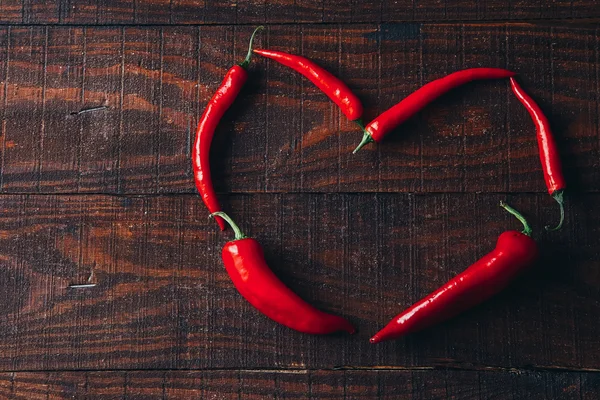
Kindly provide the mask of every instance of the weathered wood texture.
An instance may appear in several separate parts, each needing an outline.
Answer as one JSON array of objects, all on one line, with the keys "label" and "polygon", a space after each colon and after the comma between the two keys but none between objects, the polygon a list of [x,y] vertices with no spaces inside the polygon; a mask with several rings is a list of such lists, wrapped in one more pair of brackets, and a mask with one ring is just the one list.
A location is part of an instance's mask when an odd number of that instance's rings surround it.
[{"label": "weathered wood texture", "polygon": [[350,400],[369,399],[421,399],[432,400],[449,398],[459,400],[478,398],[487,399],[506,399],[597,400],[600,393],[600,374],[564,372],[555,373],[522,371],[441,371],[425,370],[403,371],[323,371],[297,370],[261,371],[233,370],[229,371],[116,371],[94,372],[21,372],[0,374],[0,394],[1,398],[32,400],[87,399],[167,400],[172,399],[346,399]]},{"label": "weathered wood texture", "polygon": [[[596,399],[600,397],[600,213],[600,142],[598,6],[594,0],[377,1],[371,2],[313,1],[102,0],[66,1],[0,0],[0,394],[0,398],[31,399],[221,399],[310,398]],[[477,82],[444,96],[399,129],[378,147],[371,145],[355,156],[349,154],[362,135],[317,88],[293,72],[258,57],[252,62],[250,81],[220,126],[214,141],[213,174],[224,208],[264,246],[268,262],[281,279],[304,298],[324,310],[346,316],[360,328],[356,335],[306,336],[281,327],[255,311],[234,289],[220,261],[220,249],[232,232],[219,233],[195,193],[189,159],[196,121],[227,69],[243,58],[253,27],[266,22],[268,28],[257,37],[257,45],[306,55],[345,80],[364,102],[367,121],[428,81],[466,67],[493,66],[517,70],[524,86],[548,113],[559,143],[570,189],[565,230],[546,234],[542,225],[557,220],[557,207],[545,192],[532,122],[505,82]],[[533,222],[542,251],[541,262],[494,299],[432,329],[392,342],[370,346],[367,338],[393,316],[492,249],[499,232],[520,225],[496,205],[507,199]]]},{"label": "weathered wood texture", "polygon": [[459,20],[463,21],[543,19],[565,19],[600,18],[600,9],[594,0],[565,1],[525,0],[510,1],[502,0],[480,0],[476,1],[454,0],[441,1],[437,0],[379,0],[360,2],[333,0],[279,0],[275,1],[241,0],[216,1],[212,0],[85,0],[68,2],[59,0],[42,1],[26,0],[5,0],[0,3],[0,23],[21,24],[219,24],[229,23],[244,24],[269,23],[346,23],[400,21],[438,21]]},{"label": "weathered wood texture", "polygon": [[[194,193],[189,154],[197,118],[229,66],[243,58],[252,26],[153,27],[6,27],[0,27],[0,110],[2,142],[0,192],[118,193],[123,194]],[[350,153],[362,135],[325,96],[308,81],[284,67],[257,57],[253,63],[250,82],[219,128],[213,144],[213,175],[219,192],[544,192],[533,124],[505,81],[474,83],[443,97],[403,126],[378,147],[371,145],[355,156]],[[307,55],[345,80],[365,102],[367,119],[373,118],[424,83],[466,67],[486,66],[505,67],[520,72],[522,83],[547,112],[556,133],[571,191],[588,192],[600,191],[598,79],[598,37],[596,29],[515,24],[408,24],[341,26],[334,25],[272,26],[258,36],[257,44]],[[106,105],[106,109],[72,116],[77,110]]]},{"label": "weathered wood texture", "polygon": [[[220,259],[220,249],[232,232],[218,233],[195,196],[121,198],[104,196],[6,195],[0,197],[1,216],[0,323],[0,371],[81,369],[328,368],[339,366],[370,366],[573,369],[599,370],[600,356],[598,350],[600,303],[600,221],[595,209],[600,196],[588,194],[569,203],[567,227],[562,233],[543,235],[541,225],[556,218],[556,207],[543,195],[446,194],[428,195],[386,194],[258,194],[227,196],[225,204],[247,233],[259,239],[265,249],[267,260],[277,275],[301,296],[322,309],[346,316],[360,328],[357,335],[307,336],[277,325],[255,311],[234,289]],[[501,199],[508,200],[532,219],[543,250],[542,262],[501,295],[453,320],[417,335],[379,345],[369,345],[368,338],[395,314],[434,289],[494,247],[498,233],[520,224],[496,205]],[[88,281],[97,285],[92,288],[68,288]]]}]

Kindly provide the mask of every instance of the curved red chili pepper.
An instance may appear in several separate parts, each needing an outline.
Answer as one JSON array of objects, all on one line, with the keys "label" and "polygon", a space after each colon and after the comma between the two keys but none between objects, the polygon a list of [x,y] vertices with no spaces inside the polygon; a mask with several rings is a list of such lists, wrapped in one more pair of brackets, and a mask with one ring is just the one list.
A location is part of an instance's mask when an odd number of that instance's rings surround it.
[{"label": "curved red chili pepper", "polygon": [[[205,205],[211,213],[221,210],[212,182],[210,168],[209,156],[211,143],[217,126],[224,114],[238,96],[248,77],[246,69],[249,65],[252,53],[252,43],[257,32],[264,28],[259,25],[252,34],[247,55],[243,62],[229,69],[219,87],[208,103],[199,121],[196,131],[196,137],[192,153],[192,162],[196,187]],[[215,217],[221,230],[225,230],[225,222],[219,217]]]},{"label": "curved red chili pepper", "polygon": [[553,228],[546,226],[546,229],[553,231],[561,228],[564,221],[564,202],[563,195],[566,188],[566,183],[563,175],[560,157],[557,144],[552,133],[548,119],[538,105],[522,88],[512,76],[510,81],[513,92],[529,113],[536,127],[537,139],[540,159],[548,192],[558,203],[560,207],[560,220],[558,225]]},{"label": "curved red chili pepper", "polygon": [[300,56],[278,51],[259,49],[255,49],[254,52],[268,58],[272,59],[298,72],[307,78],[329,97],[333,102],[339,106],[342,112],[346,115],[349,120],[356,122],[362,127],[361,117],[363,112],[363,107],[361,102],[355,94],[348,88],[346,84],[326,70],[305,57]]},{"label": "curved red chili pepper", "polygon": [[262,249],[259,243],[254,239],[246,237],[239,228],[228,215],[222,212],[210,214],[220,216],[233,228],[235,235],[235,239],[225,244],[222,252],[222,256],[226,269],[236,288],[243,297],[259,311],[273,320],[292,329],[309,334],[327,334],[339,331],[355,332],[355,328],[344,318],[322,312],[304,301],[281,282],[270,269],[266,263]]},{"label": "curved red chili pepper", "polygon": [[386,340],[395,339],[404,335],[415,332],[448,319],[484,301],[503,290],[518,274],[531,265],[538,258],[538,248],[536,242],[530,237],[531,231],[526,221],[518,212],[508,205],[501,203],[504,208],[519,219],[524,225],[524,232],[512,231],[506,231],[499,236],[495,249],[489,253],[437,290],[424,298],[393,318],[391,322],[370,339],[373,344]]},{"label": "curved red chili pepper", "polygon": [[427,105],[442,95],[455,88],[475,80],[507,78],[516,75],[515,73],[504,69],[496,68],[472,68],[455,72],[444,77],[433,81],[426,84],[380,115],[367,125],[364,129],[364,133],[362,141],[352,153],[358,152],[363,146],[374,141],[382,141],[383,137],[421,110]]}]

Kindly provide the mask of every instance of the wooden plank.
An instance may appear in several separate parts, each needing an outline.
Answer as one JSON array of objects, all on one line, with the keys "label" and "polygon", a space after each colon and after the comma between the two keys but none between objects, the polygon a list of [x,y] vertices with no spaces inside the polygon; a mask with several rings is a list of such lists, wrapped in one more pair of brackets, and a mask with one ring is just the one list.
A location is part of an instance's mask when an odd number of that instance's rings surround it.
[{"label": "wooden plank", "polygon": [[[502,81],[495,81],[486,87],[487,91],[476,98],[468,97],[469,86],[465,86],[465,93],[463,105],[465,110],[464,135],[464,156],[465,174],[464,185],[466,191],[507,191],[509,154],[503,150],[507,148],[506,122],[509,118],[505,99],[510,90]],[[462,46],[465,48],[463,61],[467,67],[483,67],[492,65],[501,68],[506,68],[506,26],[498,26],[483,34],[474,27],[464,26]],[[533,136],[533,130],[529,130],[529,136]],[[537,150],[535,146],[530,147]]]},{"label": "wooden plank", "polygon": [[[84,79],[85,40],[83,28],[61,28],[48,31],[48,42],[47,59],[52,62],[46,64],[46,96],[46,103],[44,119],[45,123],[43,134],[39,141],[41,150],[39,156],[39,175],[55,176],[50,180],[39,180],[39,190],[45,192],[59,190],[75,192],[78,188],[80,174],[76,168],[79,162],[80,151],[79,134],[77,120],[77,113],[81,108],[82,93],[79,87]],[[69,146],[64,145],[71,142]]]},{"label": "wooden plank", "polygon": [[[7,77],[8,79],[9,56],[8,56],[10,45],[9,47],[11,27],[7,27],[0,30],[0,91],[0,102],[1,106],[0,115],[1,115],[0,132],[1,137],[6,138],[6,116],[7,104],[8,84]],[[0,165],[4,165],[4,151],[1,152]],[[3,167],[1,171],[3,174]]]},{"label": "wooden plank", "polygon": [[[240,182],[244,192],[251,192],[264,189],[266,183],[267,159],[263,157],[257,157],[258,154],[264,155],[269,144],[270,127],[267,123],[268,107],[269,102],[266,75],[259,65],[252,65],[248,81],[240,94],[240,100],[234,103],[224,118],[230,121],[233,126],[235,134],[231,134],[230,131],[221,130],[220,135],[231,135],[229,149],[232,158],[224,161],[231,163],[231,171],[234,172],[234,166],[239,167],[245,171],[246,180]],[[228,68],[243,61],[247,54],[249,42],[254,27],[246,26],[232,28],[231,37],[233,48],[229,53],[230,61]],[[211,165],[224,163],[220,161],[221,155],[217,146],[211,154]],[[222,36],[214,35],[214,48],[221,47]],[[260,35],[255,44],[260,47],[264,35]],[[209,91],[211,97],[214,90],[212,85]]]},{"label": "wooden plank", "polygon": [[[466,130],[464,114],[456,110],[466,109],[465,100],[462,93],[449,93],[422,113],[428,123],[423,123],[422,118],[416,119],[418,132],[414,139],[421,147],[423,186],[424,191],[434,190],[442,180],[455,187],[465,190],[467,186],[466,142],[468,133]],[[457,25],[450,28],[432,25],[427,35],[423,35],[422,72],[422,81],[427,82],[464,68],[467,63],[463,58],[465,48],[464,27]],[[444,131],[438,134],[434,126],[445,126]],[[440,30],[445,32],[446,38],[441,39]],[[436,146],[428,146],[427,143],[436,141]],[[457,56],[451,57],[446,56],[453,53]],[[445,48],[440,53],[439,48]],[[403,147],[403,140],[399,145]]]},{"label": "wooden plank", "polygon": [[64,6],[60,0],[53,0],[41,2],[37,2],[29,0],[23,0],[22,5],[22,20],[23,24],[34,24],[39,23],[44,24],[54,24],[58,23],[60,19],[62,6]]},{"label": "wooden plank", "polygon": [[600,11],[593,0],[584,0],[573,2],[564,0],[549,2],[537,0],[518,0],[510,3],[502,0],[487,0],[474,3],[465,0],[446,2],[435,0],[423,0],[416,2],[405,0],[398,1],[382,0],[371,2],[345,2],[337,0],[306,0],[298,1],[280,0],[266,2],[262,0],[217,2],[212,0],[139,0],[128,2],[121,0],[104,0],[97,2],[86,1],[73,3],[63,0],[56,0],[41,3],[29,0],[5,0],[0,5],[0,23],[29,23],[52,24],[60,23],[121,24],[165,24],[182,23],[189,24],[204,23],[219,24],[236,22],[241,23],[294,23],[305,22],[316,23],[325,21],[335,23],[426,21],[544,20],[567,19],[587,19],[600,17]]},{"label": "wooden plank", "polygon": [[[158,120],[159,124],[159,136],[155,139],[157,146],[157,160],[156,167],[157,189],[159,193],[187,190],[190,176],[192,176],[190,145],[194,138],[198,111],[199,86],[198,82],[199,68],[200,31],[168,27],[163,30],[163,57],[161,73],[163,74],[163,95],[160,99],[161,116]],[[186,172],[182,176],[179,166],[188,164]],[[174,177],[179,180],[176,184],[173,180]],[[182,130],[188,134],[181,135]]]},{"label": "wooden plank", "polygon": [[[585,195],[567,207],[568,225],[559,233],[545,234],[540,227],[557,216],[555,205],[543,202],[544,194],[514,195],[507,199],[530,218],[544,253],[538,267],[526,274],[501,295],[463,315],[420,334],[374,346],[367,339],[389,319],[491,250],[500,231],[520,226],[497,205],[506,195],[441,194],[424,196],[400,194],[267,194],[227,196],[224,203],[246,232],[263,243],[267,260],[277,275],[299,295],[324,310],[346,316],[359,327],[357,335],[306,336],[280,326],[257,313],[237,294],[222,266],[219,250],[231,232],[219,234],[196,196],[141,197],[1,195],[2,223],[0,250],[3,259],[0,328],[0,370],[33,370],[143,368],[257,368],[273,366],[292,368],[317,368],[339,366],[471,367],[597,368],[599,361],[597,349],[600,276],[597,271],[599,216],[588,212],[598,201],[598,195]],[[89,282],[97,285],[90,288],[68,288]]]},{"label": "wooden plank", "polygon": [[26,372],[0,373],[0,394],[6,399],[47,399],[51,400],[97,398],[158,399],[184,398],[253,399],[275,398],[280,399],[312,399],[335,398],[360,399],[382,399],[413,398],[466,400],[471,399],[544,399],[548,398],[577,399],[600,395],[600,373],[550,372],[470,371],[377,371],[285,370],[261,371],[244,370],[208,371],[134,371]]},{"label": "wooden plank", "polygon": [[4,134],[2,142],[3,163],[0,182],[3,190],[8,191],[34,192],[39,189],[40,167],[40,153],[43,146],[43,139],[46,132],[46,94],[49,28],[34,27],[32,28],[12,28],[7,41],[6,64],[6,85],[4,106]]},{"label": "wooden plank", "polygon": [[[97,21],[103,21],[102,24],[130,24],[135,23],[135,11],[136,1],[118,0],[99,0],[97,3]],[[163,5],[163,9],[170,10],[170,4],[165,2]]]},{"label": "wooden plank", "polygon": [[[78,192],[96,192],[100,188],[114,192],[119,192],[121,170],[120,166],[123,131],[124,78],[125,62],[124,47],[125,29],[113,28],[85,28],[84,33],[84,53],[82,82],[75,86],[81,89],[81,110],[94,109],[99,111],[82,113],[73,120],[71,132],[78,132],[79,163],[74,167],[78,172]],[[73,146],[72,140],[63,146]]]},{"label": "wooden plank", "polygon": [[[259,74],[264,74],[266,78],[266,119],[264,127],[272,134],[266,134],[265,156],[268,161],[265,166],[265,188],[284,188],[283,191],[301,191],[303,183],[303,170],[295,167],[302,164],[302,150],[304,126],[304,107],[303,96],[305,87],[312,84],[299,74],[291,73],[289,69],[281,65],[269,62],[264,58],[257,56],[253,61]],[[302,27],[292,30],[287,27],[272,27],[263,38],[262,45],[266,48],[271,48],[270,41],[272,37],[283,45],[278,46],[278,50],[292,53],[303,48],[304,40],[304,35]],[[269,85],[273,81],[277,81],[279,85]],[[281,41],[284,36],[286,40]]]},{"label": "wooden plank", "polygon": [[[549,103],[552,98],[552,61],[550,53],[551,43],[551,35],[550,28],[546,28],[546,34],[540,35],[509,35],[507,43],[508,51],[508,68],[515,68],[515,63],[521,64],[520,69],[522,75],[518,78],[521,84],[528,87],[527,91],[531,94],[545,111],[552,122],[554,133],[558,140],[562,138],[563,130],[556,125],[555,117],[543,102]],[[535,135],[527,135],[522,132],[531,132],[534,127],[532,122],[527,120],[528,113],[519,101],[509,92],[507,99],[510,114],[517,116],[520,123],[514,123],[517,121],[508,120],[507,127],[508,138],[507,149],[509,156],[509,170],[507,186],[509,190],[527,190],[533,188],[540,190],[544,189],[544,184],[529,173],[529,165],[536,161],[537,155],[527,151],[533,146],[537,146]],[[511,32],[523,29],[523,27],[516,26],[508,28]],[[537,69],[531,65],[534,62],[544,67]],[[546,94],[539,93],[542,89]],[[528,63],[522,62],[529,59]],[[564,159],[566,155],[561,154]],[[568,162],[566,168],[568,172]]]},{"label": "wooden plank", "polygon": [[[2,187],[3,192],[86,192],[128,194],[195,193],[189,157],[197,119],[229,68],[244,57],[252,27],[212,26],[208,27],[66,28],[7,28],[0,53],[4,91],[0,105],[4,136]],[[362,135],[327,97],[306,79],[281,65],[256,57],[251,66],[249,82],[216,131],[212,152],[213,178],[218,192],[480,192],[545,192],[532,121],[504,81],[476,82],[441,98],[387,137],[379,146],[369,145],[356,155],[349,154]],[[370,120],[427,82],[462,68],[486,65],[511,68],[522,73],[521,82],[548,114],[559,142],[568,185],[576,192],[599,192],[600,178],[596,165],[599,154],[596,57],[597,34],[595,29],[565,29],[519,25],[488,25],[390,24],[349,27],[321,26],[274,26],[259,34],[256,44],[303,54],[342,77],[365,101],[365,120]],[[70,113],[100,106],[108,108],[76,115]]]},{"label": "wooden plank", "polygon": [[[591,85],[599,85],[599,81],[597,62],[595,68],[587,63],[597,61],[598,29],[594,38],[589,37],[584,41],[578,41],[565,29],[558,27],[551,29],[550,34],[551,39],[560,36],[564,37],[573,55],[568,55],[564,48],[551,46],[552,68],[551,74],[553,78],[551,84],[549,113],[552,117],[551,121],[556,129],[561,149],[577,147],[584,149],[582,157],[567,162],[566,174],[577,185],[585,185],[586,181],[600,179],[600,172],[595,168],[588,170],[585,166],[594,163],[600,155],[599,141],[586,139],[590,134],[598,133],[598,123],[589,124],[592,119],[598,120],[594,113],[598,106],[598,97],[586,91],[581,98],[573,95],[574,90],[570,86],[574,79],[584,79],[589,81]],[[555,111],[560,105],[557,99],[565,97],[572,99],[573,107],[564,115],[558,115]],[[568,151],[562,156],[566,158],[571,157]]]},{"label": "wooden plank", "polygon": [[[302,124],[303,130],[299,133],[301,137],[301,158],[302,173],[301,182],[303,190],[310,188],[319,191],[335,192],[340,190],[340,139],[341,131],[340,126],[342,115],[338,107],[332,102],[313,84],[305,81],[302,87],[303,91],[302,104]],[[340,54],[342,35],[341,29],[337,27],[312,26],[303,30],[302,55],[310,59],[318,61],[319,65],[336,75],[340,75]],[[277,44],[271,41],[270,45],[277,48]]]},{"label": "wooden plank", "polygon": [[[69,24],[88,24],[93,25],[97,24],[101,21],[99,11],[99,2],[96,0],[82,0],[68,4],[65,4],[59,0],[59,4],[61,8],[58,13],[58,16],[60,23]],[[48,14],[39,17],[48,18]],[[140,21],[143,21],[143,16],[140,14]]]},{"label": "wooden plank", "polygon": [[[168,118],[163,118],[163,101],[167,100],[168,95],[163,94],[165,75],[169,73],[163,69],[164,51],[164,31],[160,29],[151,31],[135,28],[126,28],[124,32],[124,48],[122,102],[122,126],[120,139],[119,180],[121,190],[127,192],[141,193],[158,191],[158,168],[160,139],[166,142],[161,130],[162,122]],[[186,99],[179,99],[183,104]]]},{"label": "wooden plank", "polygon": [[266,23],[266,6],[267,0],[237,0],[236,3],[236,24],[256,24],[258,25]]},{"label": "wooden plank", "polygon": [[[372,42],[373,38],[378,35],[379,31],[376,27],[359,25],[352,29],[344,29],[339,53],[340,65],[339,77],[347,84],[366,106],[376,103],[381,94],[379,85],[380,61],[378,46],[374,47]],[[354,122],[349,121],[345,115],[341,112],[340,117],[339,163],[341,164],[339,168],[339,186],[343,186],[345,191],[359,192],[364,191],[376,191],[379,184],[379,179],[375,179],[367,172],[373,168],[373,164],[368,158],[358,157],[352,153],[357,144],[357,139],[360,135],[360,130]],[[374,86],[373,82],[378,82]]]},{"label": "wooden plank", "polygon": [[143,1],[135,0],[133,3],[134,17],[135,24],[158,24],[165,25],[185,23],[189,23],[193,24],[202,22],[202,19],[198,12],[205,3],[201,0],[171,0],[170,2],[162,1]]}]

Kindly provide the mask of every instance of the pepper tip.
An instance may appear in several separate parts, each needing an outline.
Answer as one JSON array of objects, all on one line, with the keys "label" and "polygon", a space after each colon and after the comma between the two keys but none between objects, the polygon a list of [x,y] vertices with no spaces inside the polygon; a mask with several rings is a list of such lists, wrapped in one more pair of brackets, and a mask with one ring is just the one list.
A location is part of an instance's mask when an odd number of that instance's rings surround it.
[{"label": "pepper tip", "polygon": [[226,226],[225,222],[223,218],[216,214],[211,213],[208,217],[210,219],[214,219],[221,231],[225,231],[226,230]]},{"label": "pepper tip", "polygon": [[350,334],[354,334],[357,331],[353,324],[351,323],[346,319],[342,317],[338,317],[340,318],[340,323],[338,326],[338,331],[344,331]]}]

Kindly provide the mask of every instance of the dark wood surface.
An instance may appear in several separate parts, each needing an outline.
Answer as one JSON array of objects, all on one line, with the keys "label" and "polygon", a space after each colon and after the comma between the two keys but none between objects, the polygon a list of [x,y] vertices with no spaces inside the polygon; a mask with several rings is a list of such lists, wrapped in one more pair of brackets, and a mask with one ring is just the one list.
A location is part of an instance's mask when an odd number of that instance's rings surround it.
[{"label": "dark wood surface", "polygon": [[[451,1],[308,2],[124,1],[45,2],[0,0],[0,310],[0,398],[31,399],[256,399],[273,398],[598,399],[600,394],[600,138],[598,27],[600,8],[594,1]],[[543,225],[558,220],[558,207],[545,192],[532,122],[504,81],[472,83],[441,98],[380,144],[351,155],[362,134],[309,82],[279,65],[256,57],[250,69],[251,80],[216,132],[212,157],[214,177],[224,209],[263,244],[269,265],[286,284],[317,307],[348,317],[359,329],[357,335],[306,336],[281,327],[254,311],[233,288],[220,260],[221,248],[232,232],[219,233],[194,190],[189,157],[196,121],[227,69],[244,57],[250,33],[258,22],[267,24],[256,45],[304,54],[343,78],[364,102],[366,119],[372,118],[423,84],[462,68],[488,65],[519,71],[521,82],[548,114],[559,143],[569,186],[565,229],[545,234]],[[494,247],[497,234],[520,225],[497,205],[507,200],[531,219],[542,254],[540,262],[494,299],[430,330],[392,342],[371,346],[367,339],[395,314],[434,289]],[[72,288],[90,282],[94,287]]]},{"label": "dark wood surface", "polygon": [[258,400],[270,398],[285,399],[341,399],[358,400],[374,398],[383,399],[431,399],[450,398],[460,400],[477,398],[492,399],[555,399],[596,400],[600,384],[591,374],[569,372],[467,371],[422,369],[413,371],[401,370],[344,370],[340,371],[324,370],[290,370],[267,371],[245,370],[210,371],[92,371],[4,373],[0,375],[0,396],[26,400],[76,398],[160,400],[165,399],[254,399]]},{"label": "dark wood surface", "polygon": [[[599,195],[585,196],[568,210],[568,228],[560,234],[537,235],[545,251],[540,265],[495,299],[432,330],[376,346],[367,343],[370,336],[391,317],[449,279],[494,246],[498,233],[520,225],[496,205],[504,198],[526,212],[536,227],[556,216],[555,206],[544,195],[450,194],[424,195],[394,194],[265,194],[228,196],[225,203],[247,234],[261,240],[269,263],[280,278],[304,298],[326,310],[346,316],[360,328],[356,335],[308,336],[280,327],[253,310],[234,290],[220,260],[220,248],[228,234],[217,233],[196,196],[143,197],[10,195],[0,198],[4,231],[0,243],[3,250],[4,314],[0,320],[0,369],[15,371],[98,369],[309,368],[397,366],[418,368],[432,366],[461,368],[472,364],[482,367],[596,370],[600,362],[597,350],[600,274],[594,265],[600,254],[599,215],[589,212],[600,199]],[[87,283],[92,270],[95,288],[71,289],[69,285]]]},{"label": "dark wood surface", "polygon": [[[0,27],[0,101],[3,110],[0,192],[138,194],[195,193],[189,156],[196,120],[229,66],[243,58],[253,26],[147,27]],[[317,88],[281,66],[256,57],[251,69],[251,81],[220,127],[214,143],[213,167],[217,190],[224,193],[283,192],[544,192],[533,125],[527,112],[513,96],[506,81],[476,82],[443,97],[404,125],[381,146],[370,145],[357,155],[350,154],[362,135]],[[589,28],[496,23],[492,24],[435,24],[270,26],[258,39],[256,44],[305,54],[343,77],[365,102],[367,120],[374,117],[423,84],[462,68],[482,66],[508,67],[522,74],[522,82],[549,115],[558,140],[572,192],[597,192],[600,188],[598,118],[597,30]],[[78,111],[103,106],[107,109],[75,115]]]},{"label": "dark wood surface", "polygon": [[3,0],[0,4],[0,23],[15,24],[157,24],[165,25],[184,24],[199,24],[314,23],[337,23],[426,21],[545,20],[574,20],[600,18],[600,11],[595,0],[580,0],[576,1],[558,0],[549,1],[543,0],[480,0],[476,2],[465,0],[377,0],[371,1],[311,0],[225,0],[89,0],[75,1],[53,0],[41,2],[33,0]]}]

